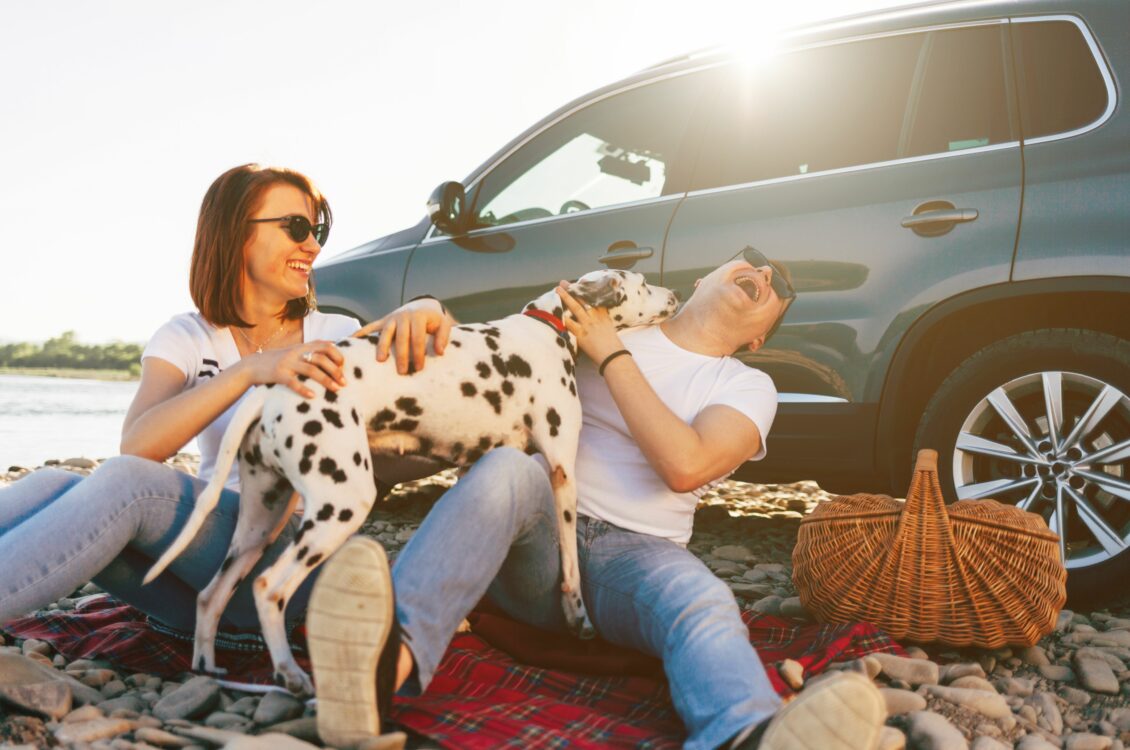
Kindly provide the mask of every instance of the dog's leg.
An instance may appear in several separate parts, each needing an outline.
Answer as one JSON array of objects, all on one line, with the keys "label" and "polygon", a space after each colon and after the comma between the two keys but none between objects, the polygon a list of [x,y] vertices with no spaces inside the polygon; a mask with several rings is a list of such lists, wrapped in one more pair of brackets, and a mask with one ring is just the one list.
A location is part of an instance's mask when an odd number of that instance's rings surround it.
[{"label": "dog's leg", "polygon": [[224,672],[215,665],[214,642],[220,618],[235,590],[262,556],[264,550],[281,532],[294,509],[297,499],[288,480],[263,467],[250,474],[247,467],[241,464],[241,499],[239,515],[228,552],[220,568],[209,584],[198,596],[194,645],[193,666],[195,670],[218,674]]},{"label": "dog's leg", "polygon": [[329,477],[309,475],[295,482],[307,501],[299,534],[276,561],[254,581],[253,590],[264,636],[275,667],[275,680],[297,695],[309,695],[314,692],[310,679],[294,660],[288,644],[284,619],[285,606],[294,592],[314,568],[340,547],[363,523],[376,498],[376,488],[372,475],[358,471],[350,474],[345,483],[335,483]]}]

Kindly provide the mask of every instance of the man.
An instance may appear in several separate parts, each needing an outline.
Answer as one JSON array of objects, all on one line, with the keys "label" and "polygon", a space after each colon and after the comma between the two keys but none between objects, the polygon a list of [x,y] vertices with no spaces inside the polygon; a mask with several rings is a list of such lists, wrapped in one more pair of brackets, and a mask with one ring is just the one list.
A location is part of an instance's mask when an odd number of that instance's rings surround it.
[{"label": "man", "polygon": [[[584,417],[576,468],[578,487],[578,551],[584,601],[597,632],[606,640],[662,658],[674,705],[687,728],[686,748],[865,750],[875,745],[886,712],[877,689],[860,675],[846,674],[822,681],[783,709],[752,646],[730,589],[687,549],[699,489],[727,475],[746,460],[764,457],[764,442],[777,408],[772,380],[729,356],[743,348],[757,351],[774,331],[795,295],[787,274],[750,247],[741,258],[724,264],[696,283],[694,294],[674,317],[654,327],[617,332],[603,309],[586,308],[559,288],[570,329],[587,358],[578,363],[577,379]],[[416,695],[426,688],[459,623],[484,594],[515,618],[540,627],[564,632],[553,496],[547,472],[535,460],[511,449],[491,451],[434,506],[389,573],[383,550],[372,540],[356,537],[326,564],[312,594],[308,625],[319,697],[318,724],[323,740],[340,747],[379,732],[379,721],[396,689]],[[414,333],[442,326],[435,308],[413,321]],[[357,623],[336,616],[344,597],[366,614]],[[406,365],[407,348],[398,344],[398,361]],[[419,335],[412,344],[422,354]]]}]

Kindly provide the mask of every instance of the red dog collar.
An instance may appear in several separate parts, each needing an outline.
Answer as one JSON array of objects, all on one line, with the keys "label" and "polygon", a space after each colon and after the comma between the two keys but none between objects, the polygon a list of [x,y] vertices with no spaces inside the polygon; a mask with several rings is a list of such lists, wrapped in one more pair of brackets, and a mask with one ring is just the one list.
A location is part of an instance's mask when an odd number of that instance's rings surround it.
[{"label": "red dog collar", "polygon": [[560,336],[566,336],[566,330],[562,321],[559,317],[545,311],[537,309],[524,310],[524,314],[542,321],[554,328]]}]

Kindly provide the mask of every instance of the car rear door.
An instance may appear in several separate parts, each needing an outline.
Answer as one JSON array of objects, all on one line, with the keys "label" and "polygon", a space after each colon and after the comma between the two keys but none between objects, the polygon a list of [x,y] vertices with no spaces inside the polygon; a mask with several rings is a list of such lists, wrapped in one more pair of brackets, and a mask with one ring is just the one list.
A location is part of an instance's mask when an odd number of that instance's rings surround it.
[{"label": "car rear door", "polygon": [[1006,21],[821,44],[782,55],[752,68],[732,67],[713,113],[691,189],[673,221],[665,253],[663,284],[687,292],[695,279],[748,244],[789,266],[799,295],[769,347],[741,358],[772,375],[784,402],[769,443],[769,455],[759,476],[798,479],[817,457],[830,470],[863,477],[871,471],[876,409],[886,364],[907,327],[933,303],[971,288],[1008,281],[1020,208],[1021,166],[1010,77]]},{"label": "car rear door", "polygon": [[480,321],[512,314],[559,282],[604,267],[629,268],[658,282],[664,234],[679,200],[685,195],[691,165],[685,144],[699,141],[687,131],[696,107],[708,92],[717,71],[692,71],[667,74],[595,97],[538,130],[487,169],[483,177],[467,188],[467,200],[477,228],[460,237],[448,237],[434,228],[411,256],[405,281],[404,299],[426,293],[440,298],[460,321]]}]

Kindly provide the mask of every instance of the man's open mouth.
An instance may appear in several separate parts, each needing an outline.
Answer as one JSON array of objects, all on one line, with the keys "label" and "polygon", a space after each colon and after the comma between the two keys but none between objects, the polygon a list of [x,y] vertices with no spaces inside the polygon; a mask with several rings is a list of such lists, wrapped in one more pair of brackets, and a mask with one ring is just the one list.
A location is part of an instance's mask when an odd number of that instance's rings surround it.
[{"label": "man's open mouth", "polygon": [[760,289],[754,280],[749,276],[736,278],[734,281],[747,295],[752,301],[757,302],[760,296]]}]

